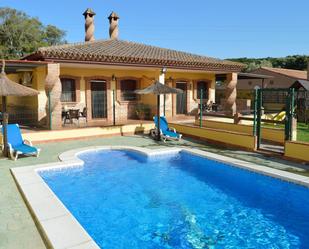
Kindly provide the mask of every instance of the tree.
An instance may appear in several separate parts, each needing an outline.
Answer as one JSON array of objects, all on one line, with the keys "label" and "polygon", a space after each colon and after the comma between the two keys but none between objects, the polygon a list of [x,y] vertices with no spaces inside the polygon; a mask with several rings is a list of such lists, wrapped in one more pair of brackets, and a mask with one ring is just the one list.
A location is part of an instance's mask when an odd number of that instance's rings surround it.
[{"label": "tree", "polygon": [[44,40],[46,44],[51,45],[57,45],[65,43],[64,39],[63,38],[65,35],[65,31],[59,29],[55,26],[51,25],[47,25],[45,31],[44,36]]},{"label": "tree", "polygon": [[26,13],[14,9],[8,8],[0,8],[0,57],[3,57],[7,59],[17,59],[35,51],[40,47],[61,44],[66,42],[64,39],[65,31],[61,30],[54,26],[50,25],[45,26],[40,22],[38,18],[29,17]]},{"label": "tree", "polygon": [[307,68],[308,59],[309,57],[305,55],[292,55],[294,56],[289,56],[281,58],[274,58],[270,57],[264,58],[241,58],[229,59],[229,60],[243,63],[247,65],[245,71],[248,72],[252,71],[261,67],[267,67],[282,68],[300,70],[306,70]]}]

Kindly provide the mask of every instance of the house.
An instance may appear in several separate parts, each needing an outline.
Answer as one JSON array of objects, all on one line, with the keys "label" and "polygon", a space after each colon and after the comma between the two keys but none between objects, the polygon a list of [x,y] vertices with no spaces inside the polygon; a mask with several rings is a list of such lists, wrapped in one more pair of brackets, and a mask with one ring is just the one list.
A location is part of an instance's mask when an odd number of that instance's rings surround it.
[{"label": "house", "polygon": [[[249,73],[252,75],[257,75],[262,77],[239,77],[237,84],[237,101],[242,100],[249,99],[253,104],[254,93],[254,89],[259,88],[266,89],[264,88],[273,89],[288,89],[295,81],[302,80],[307,80],[307,76],[309,78],[307,71],[296,70],[277,68],[262,67]],[[286,102],[286,91],[267,91],[263,93],[263,104],[264,108],[275,111],[279,111],[285,108]],[[217,87],[217,94],[216,98],[220,98],[225,91],[221,87]]]},{"label": "house", "polygon": [[286,89],[290,87],[295,81],[300,80],[307,80],[307,71],[278,68],[277,68],[262,67],[258,69],[251,72],[251,73],[264,75],[274,77],[272,78],[262,80],[256,79],[250,80],[252,79],[244,79],[238,80],[238,84],[237,87],[239,91],[244,90],[251,90],[257,88],[255,87],[264,88],[284,88]]},{"label": "house", "polygon": [[40,93],[37,97],[19,98],[9,98],[9,107],[16,113],[31,113],[32,121],[42,125],[49,125],[53,129],[61,128],[63,123],[62,116],[62,110],[68,108],[86,110],[87,125],[111,125],[114,120],[118,123],[124,123],[131,119],[136,118],[136,105],[142,103],[149,108],[151,115],[155,114],[156,97],[151,95],[137,96],[134,91],[146,87],[156,80],[169,85],[183,90],[183,94],[165,96],[165,115],[169,118],[177,118],[196,113],[198,109],[200,88],[204,91],[205,101],[215,101],[215,86],[217,74],[226,75],[226,84],[230,86],[226,96],[227,101],[226,108],[235,114],[235,98],[234,94],[236,90],[237,74],[244,68],[243,64],[208,57],[189,53],[131,42],[118,39],[119,32],[118,27],[119,16],[114,12],[108,17],[110,25],[109,34],[109,39],[101,40],[95,40],[94,33],[94,20],[95,14],[90,8],[84,12],[85,22],[85,42],[47,47],[41,48],[19,61],[7,61],[7,69],[10,78],[37,89]]}]

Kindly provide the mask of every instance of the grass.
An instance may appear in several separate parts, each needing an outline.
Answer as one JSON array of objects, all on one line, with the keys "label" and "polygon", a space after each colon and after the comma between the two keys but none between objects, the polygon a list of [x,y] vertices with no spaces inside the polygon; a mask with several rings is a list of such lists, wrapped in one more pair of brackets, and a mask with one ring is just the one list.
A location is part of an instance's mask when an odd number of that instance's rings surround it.
[{"label": "grass", "polygon": [[297,128],[297,139],[298,141],[309,142],[309,124],[302,123],[298,123]]},{"label": "grass", "polygon": [[[309,142],[309,124],[301,123],[297,123],[297,141],[308,142]],[[277,125],[271,124],[267,124],[265,123],[261,126],[271,128],[279,128],[284,129],[284,125],[282,124],[275,124]]]}]

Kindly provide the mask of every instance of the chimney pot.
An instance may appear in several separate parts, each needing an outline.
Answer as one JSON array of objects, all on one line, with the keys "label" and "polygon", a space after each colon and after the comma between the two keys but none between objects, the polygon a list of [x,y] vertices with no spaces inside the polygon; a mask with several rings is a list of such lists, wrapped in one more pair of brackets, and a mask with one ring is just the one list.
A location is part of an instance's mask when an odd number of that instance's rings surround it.
[{"label": "chimney pot", "polygon": [[87,8],[83,14],[85,18],[85,40],[86,42],[90,41],[94,41],[95,40],[94,35],[95,26],[94,25],[94,16],[96,15],[94,11],[92,9],[88,8]]},{"label": "chimney pot", "polygon": [[109,20],[110,26],[109,31],[110,39],[118,39],[119,31],[118,24],[118,20],[121,18],[114,12],[112,12],[108,18]]}]

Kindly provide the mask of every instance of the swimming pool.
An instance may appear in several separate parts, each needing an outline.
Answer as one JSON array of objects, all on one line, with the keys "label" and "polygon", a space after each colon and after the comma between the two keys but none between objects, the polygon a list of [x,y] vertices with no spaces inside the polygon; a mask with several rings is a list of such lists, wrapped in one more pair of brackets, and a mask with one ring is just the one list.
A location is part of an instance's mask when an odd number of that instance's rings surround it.
[{"label": "swimming pool", "polygon": [[52,190],[101,248],[213,248],[305,248],[309,243],[309,213],[307,209],[309,205],[309,189],[298,185],[231,166],[183,151],[148,157],[138,152],[129,150],[99,150],[79,154],[79,158],[85,162],[83,167],[57,168],[39,171],[40,175]]}]

